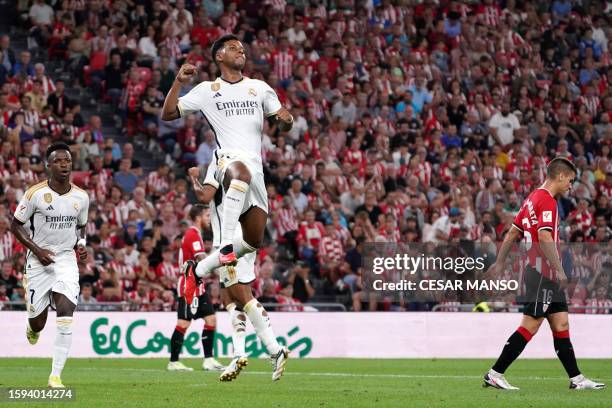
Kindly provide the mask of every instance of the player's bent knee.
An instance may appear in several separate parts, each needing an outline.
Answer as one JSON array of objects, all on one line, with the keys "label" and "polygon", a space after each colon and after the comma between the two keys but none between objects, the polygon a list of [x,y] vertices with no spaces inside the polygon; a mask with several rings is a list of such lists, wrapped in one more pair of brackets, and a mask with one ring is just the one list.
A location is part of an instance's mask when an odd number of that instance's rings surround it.
[{"label": "player's bent knee", "polygon": [[34,319],[29,319],[29,324],[31,329],[35,332],[39,332],[43,330],[46,324],[46,320],[39,319],[37,318],[32,318]]},{"label": "player's bent knee", "polygon": [[248,168],[243,163],[239,162],[233,162],[228,168],[225,175],[225,183],[229,185],[232,180],[239,180],[245,183],[250,184],[251,180],[251,174]]},{"label": "player's bent knee", "polygon": [[189,328],[191,321],[179,319],[177,323],[177,327],[178,326],[185,329]]},{"label": "player's bent knee", "polygon": [[216,326],[217,322],[216,317],[215,315],[209,315],[211,316],[206,316],[204,319],[206,325],[211,326]]}]

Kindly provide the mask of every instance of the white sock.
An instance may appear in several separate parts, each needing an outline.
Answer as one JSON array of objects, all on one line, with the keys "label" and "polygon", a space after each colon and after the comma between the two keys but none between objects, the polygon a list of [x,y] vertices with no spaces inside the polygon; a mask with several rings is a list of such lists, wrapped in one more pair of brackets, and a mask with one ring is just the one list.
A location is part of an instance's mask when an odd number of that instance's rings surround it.
[{"label": "white sock", "polygon": [[241,214],[246,196],[250,185],[238,179],[232,179],[223,200],[222,225],[222,231],[221,235],[222,239],[220,247],[221,249],[227,245],[232,244],[235,230],[239,223],[239,218]]},{"label": "white sock", "polygon": [[497,372],[491,368],[489,371],[489,374],[495,377],[501,377],[504,375],[502,374]]},{"label": "white sock", "polygon": [[204,277],[209,274],[212,270],[221,266],[219,259],[219,251],[217,250],[210,254],[196,265],[195,274],[199,277]]},{"label": "white sock", "polygon": [[583,380],[584,378],[583,374],[579,374],[579,375],[571,378],[569,379],[573,382],[579,382]]},{"label": "white sock", "polygon": [[54,345],[52,368],[51,375],[60,377],[70,350],[72,338],[72,324],[73,318],[70,316],[56,317],[56,337]]},{"label": "white sock", "polygon": [[234,357],[246,356],[245,348],[246,326],[246,315],[241,311],[236,310],[236,306],[233,302],[227,305],[227,309],[229,313],[232,326],[233,329],[232,334],[232,340],[234,351]]},{"label": "white sock", "polygon": [[233,249],[235,254],[237,258],[239,258],[249,253],[254,252],[258,249],[253,247],[252,246],[245,242],[241,235],[233,239]]},{"label": "white sock", "polygon": [[276,354],[281,348],[276,339],[276,337],[271,327],[269,317],[266,311],[260,303],[254,298],[244,306],[244,311],[254,327],[256,333],[266,347],[269,354],[272,355]]}]

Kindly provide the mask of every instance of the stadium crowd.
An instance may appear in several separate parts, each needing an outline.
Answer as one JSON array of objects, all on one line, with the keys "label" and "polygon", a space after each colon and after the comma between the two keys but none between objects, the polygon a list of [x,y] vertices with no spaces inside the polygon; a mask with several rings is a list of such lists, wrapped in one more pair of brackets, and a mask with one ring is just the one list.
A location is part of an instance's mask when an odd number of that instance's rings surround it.
[{"label": "stadium crowd", "polygon": [[[361,295],[362,247],[366,242],[499,242],[510,226],[522,200],[543,181],[547,162],[556,155],[572,159],[580,171],[570,195],[559,200],[562,241],[610,244],[611,231],[612,167],[612,46],[609,4],[602,1],[530,1],[274,0],[152,0],[75,0],[53,1],[16,2],[17,11],[28,31],[28,50],[14,51],[9,34],[0,38],[0,202],[0,300],[24,299],[20,279],[26,255],[7,228],[17,203],[28,187],[45,177],[42,161],[46,147],[58,139],[71,144],[75,168],[74,181],[89,192],[92,200],[87,228],[89,259],[81,268],[82,308],[97,302],[125,301],[131,310],[171,310],[175,305],[177,254],[191,201],[185,169],[195,164],[205,169],[215,149],[214,134],[203,117],[194,115],[168,123],[159,121],[160,107],[180,65],[186,61],[199,67],[197,82],[216,78],[218,72],[209,52],[212,40],[230,32],[242,39],[249,55],[244,74],[268,82],[296,118],[292,131],[282,134],[271,121],[265,126],[263,155],[270,209],[266,247],[259,252],[254,289],[263,301],[283,304],[277,310],[301,310],[304,302],[342,299],[351,310],[423,310],[432,304],[377,302]],[[579,279],[572,304],[610,307],[589,313],[611,312],[612,285],[607,260],[580,252],[573,257]],[[103,131],[100,115],[82,116],[80,103],[65,96],[65,89],[88,88],[98,103],[116,107],[116,126],[132,140],[144,139],[143,150],[165,154],[165,162],[146,175],[131,142],[120,145]],[[46,71],[50,63],[60,63],[70,80],[64,81]],[[210,289],[218,303],[218,289],[214,283]]]}]

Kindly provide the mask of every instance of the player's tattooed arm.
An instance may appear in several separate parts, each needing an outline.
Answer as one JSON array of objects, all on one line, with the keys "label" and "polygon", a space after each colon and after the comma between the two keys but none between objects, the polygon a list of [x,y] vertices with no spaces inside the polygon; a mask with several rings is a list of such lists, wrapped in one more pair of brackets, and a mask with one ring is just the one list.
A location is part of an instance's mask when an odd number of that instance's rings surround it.
[{"label": "player's tattooed arm", "polygon": [[18,220],[14,218],[11,223],[10,228],[11,231],[19,241],[35,255],[40,261],[44,266],[51,265],[49,264],[54,263],[53,257],[55,254],[49,250],[41,248],[30,238],[29,233],[24,227],[24,224]]},{"label": "player's tattooed arm", "polygon": [[281,108],[276,114],[276,117],[279,123],[279,127],[281,131],[286,132],[292,129],[294,119],[290,112],[285,108]]},{"label": "player's tattooed arm", "polygon": [[196,74],[197,68],[190,64],[183,64],[181,67],[171,88],[166,96],[161,114],[161,119],[165,121],[171,121],[180,118],[180,112],[178,106],[178,98],[182,85],[189,82],[191,78]]},{"label": "player's tattooed arm", "polygon": [[560,259],[557,250],[556,244],[553,238],[552,234],[549,230],[541,229],[538,232],[539,246],[542,252],[545,256],[552,267],[557,271],[557,275],[560,280],[563,281],[567,280],[567,277],[565,273]]}]

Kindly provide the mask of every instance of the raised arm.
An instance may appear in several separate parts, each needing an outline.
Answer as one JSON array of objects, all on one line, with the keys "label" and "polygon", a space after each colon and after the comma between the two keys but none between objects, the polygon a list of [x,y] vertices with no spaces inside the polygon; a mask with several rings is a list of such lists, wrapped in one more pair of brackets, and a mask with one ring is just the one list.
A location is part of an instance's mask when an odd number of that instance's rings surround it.
[{"label": "raised arm", "polygon": [[171,121],[180,118],[180,112],[178,106],[178,98],[182,85],[188,83],[192,77],[197,73],[197,68],[190,64],[183,64],[180,69],[165,99],[161,114],[161,119],[165,121]]}]

